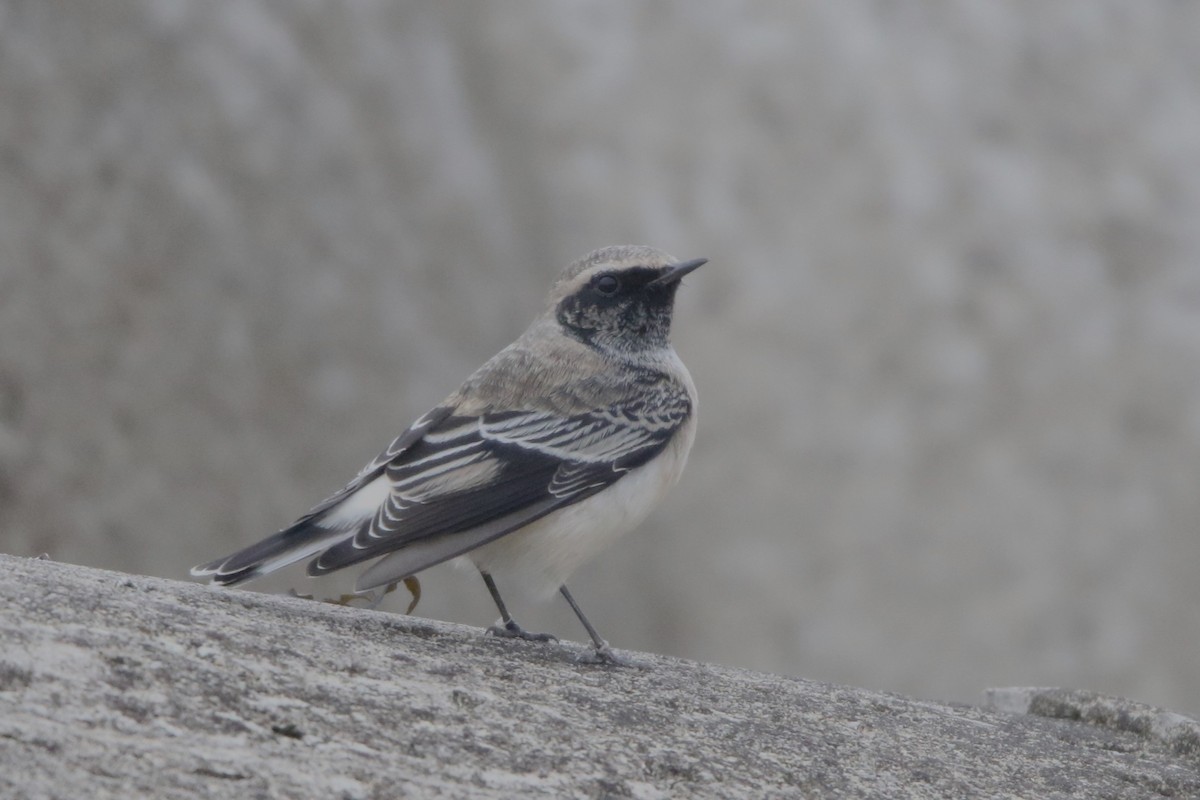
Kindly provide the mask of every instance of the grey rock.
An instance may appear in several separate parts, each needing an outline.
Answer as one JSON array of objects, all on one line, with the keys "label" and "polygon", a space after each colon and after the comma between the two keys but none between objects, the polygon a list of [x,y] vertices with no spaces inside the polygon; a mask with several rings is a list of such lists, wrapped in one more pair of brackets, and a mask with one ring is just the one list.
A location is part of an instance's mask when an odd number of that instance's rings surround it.
[{"label": "grey rock", "polygon": [[1021,687],[989,688],[985,694],[988,707],[1000,711],[1029,714],[1058,719],[1079,720],[1092,725],[1098,725],[1157,739],[1179,754],[1195,758],[1200,757],[1200,722],[1175,712],[1121,698],[1088,691],[1056,688]]},{"label": "grey rock", "polygon": [[585,646],[533,644],[485,637],[479,629],[298,599],[207,587],[39,560],[0,557],[0,796],[28,798],[191,797],[282,798],[535,797],[1159,798],[1200,796],[1200,758],[1139,726],[1089,724],[1090,714],[1053,718],[940,703],[639,653],[635,669],[579,664]]}]

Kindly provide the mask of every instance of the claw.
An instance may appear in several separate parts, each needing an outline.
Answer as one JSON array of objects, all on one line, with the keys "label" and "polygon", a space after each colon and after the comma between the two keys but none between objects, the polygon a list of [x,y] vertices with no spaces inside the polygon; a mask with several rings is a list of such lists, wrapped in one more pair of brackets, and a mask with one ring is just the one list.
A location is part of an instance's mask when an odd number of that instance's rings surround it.
[{"label": "claw", "polygon": [[613,666],[631,668],[641,666],[635,662],[618,654],[610,647],[606,641],[602,641],[588,653],[578,658],[579,663],[596,664],[604,664]]},{"label": "claw", "polygon": [[525,631],[516,621],[511,619],[506,622],[499,621],[488,628],[485,633],[502,638],[517,638],[529,641],[547,642],[558,641],[557,637],[547,633],[534,633]]}]

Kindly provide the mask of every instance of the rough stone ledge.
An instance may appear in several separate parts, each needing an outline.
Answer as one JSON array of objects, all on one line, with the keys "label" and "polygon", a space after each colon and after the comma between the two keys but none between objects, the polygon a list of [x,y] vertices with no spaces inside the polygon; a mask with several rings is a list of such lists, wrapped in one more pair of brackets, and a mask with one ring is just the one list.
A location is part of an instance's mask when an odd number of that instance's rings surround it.
[{"label": "rough stone ledge", "polygon": [[1122,700],[1058,689],[999,689],[988,692],[989,709],[952,705],[636,653],[640,668],[609,668],[578,663],[583,648],[489,639],[476,629],[415,618],[0,555],[0,797],[45,798],[174,797],[305,798],[480,797],[1000,797],[1123,798],[1200,797],[1200,751],[1195,720]]},{"label": "rough stone ledge", "polygon": [[1003,712],[1035,715],[1055,719],[1073,720],[1148,737],[1163,743],[1178,755],[1200,759],[1200,722],[1180,714],[1126,699],[1081,690],[1031,687],[989,688],[985,693],[988,708]]}]

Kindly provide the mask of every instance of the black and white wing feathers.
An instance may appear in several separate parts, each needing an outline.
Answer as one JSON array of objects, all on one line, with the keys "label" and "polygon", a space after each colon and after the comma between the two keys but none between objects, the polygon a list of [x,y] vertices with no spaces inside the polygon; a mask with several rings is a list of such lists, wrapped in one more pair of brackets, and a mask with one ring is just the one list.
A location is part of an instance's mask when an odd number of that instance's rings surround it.
[{"label": "black and white wing feathers", "polygon": [[[447,554],[438,561],[466,552],[525,525],[557,509],[591,496],[660,453],[690,412],[690,400],[682,393],[676,403],[647,413],[626,408],[563,416],[546,411],[490,412],[477,417],[449,417],[385,469],[392,490],[376,514],[354,536],[330,548],[310,564],[309,574],[322,574],[422,542],[438,539]],[[432,565],[423,558],[414,572]]]},{"label": "black and white wing feathers", "polygon": [[[210,575],[218,583],[237,583],[316,554],[307,571],[316,576],[391,553],[387,575],[411,574],[473,549],[513,531],[557,509],[589,497],[662,452],[693,410],[686,391],[675,393],[658,393],[653,403],[639,402],[568,415],[542,410],[489,412],[476,416],[455,415],[449,407],[438,408],[421,418],[342,490],[321,503],[289,528],[225,559],[195,569],[193,574]],[[371,588],[368,572],[358,588]]]}]

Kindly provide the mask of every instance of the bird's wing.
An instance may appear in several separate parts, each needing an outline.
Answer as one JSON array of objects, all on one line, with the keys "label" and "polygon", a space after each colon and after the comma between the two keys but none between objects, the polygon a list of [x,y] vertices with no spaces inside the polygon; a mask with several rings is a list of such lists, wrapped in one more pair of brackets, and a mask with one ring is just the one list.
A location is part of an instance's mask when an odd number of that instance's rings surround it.
[{"label": "bird's wing", "polygon": [[400,569],[408,575],[472,549],[597,492],[661,452],[691,412],[691,402],[682,391],[671,403],[631,404],[566,416],[543,410],[488,413],[477,416],[450,416],[425,434],[421,440],[387,465],[384,472],[389,488],[386,498],[352,536],[330,547],[309,565],[309,574],[322,574],[398,550],[410,551],[411,559],[392,559],[388,572]]},{"label": "bird's wing", "polygon": [[[192,571],[221,583],[238,583],[316,554],[307,571],[316,576],[402,549],[407,555],[390,559],[389,575],[411,574],[492,541],[551,512],[596,493],[661,452],[691,413],[691,401],[682,389],[677,393],[657,393],[653,402],[633,402],[569,415],[543,410],[488,412],[477,415],[456,415],[446,406],[426,414],[340,491],[320,504],[290,527],[239,552]],[[360,581],[360,588],[370,588],[370,581]]]},{"label": "bird's wing", "polygon": [[451,415],[453,411],[451,407],[439,406],[421,416],[407,429],[393,440],[385,449],[361,470],[347,485],[312,508],[305,516],[300,518],[297,523],[312,519],[337,506],[380,475],[388,464],[398,458],[405,452],[420,441],[424,435]]}]

